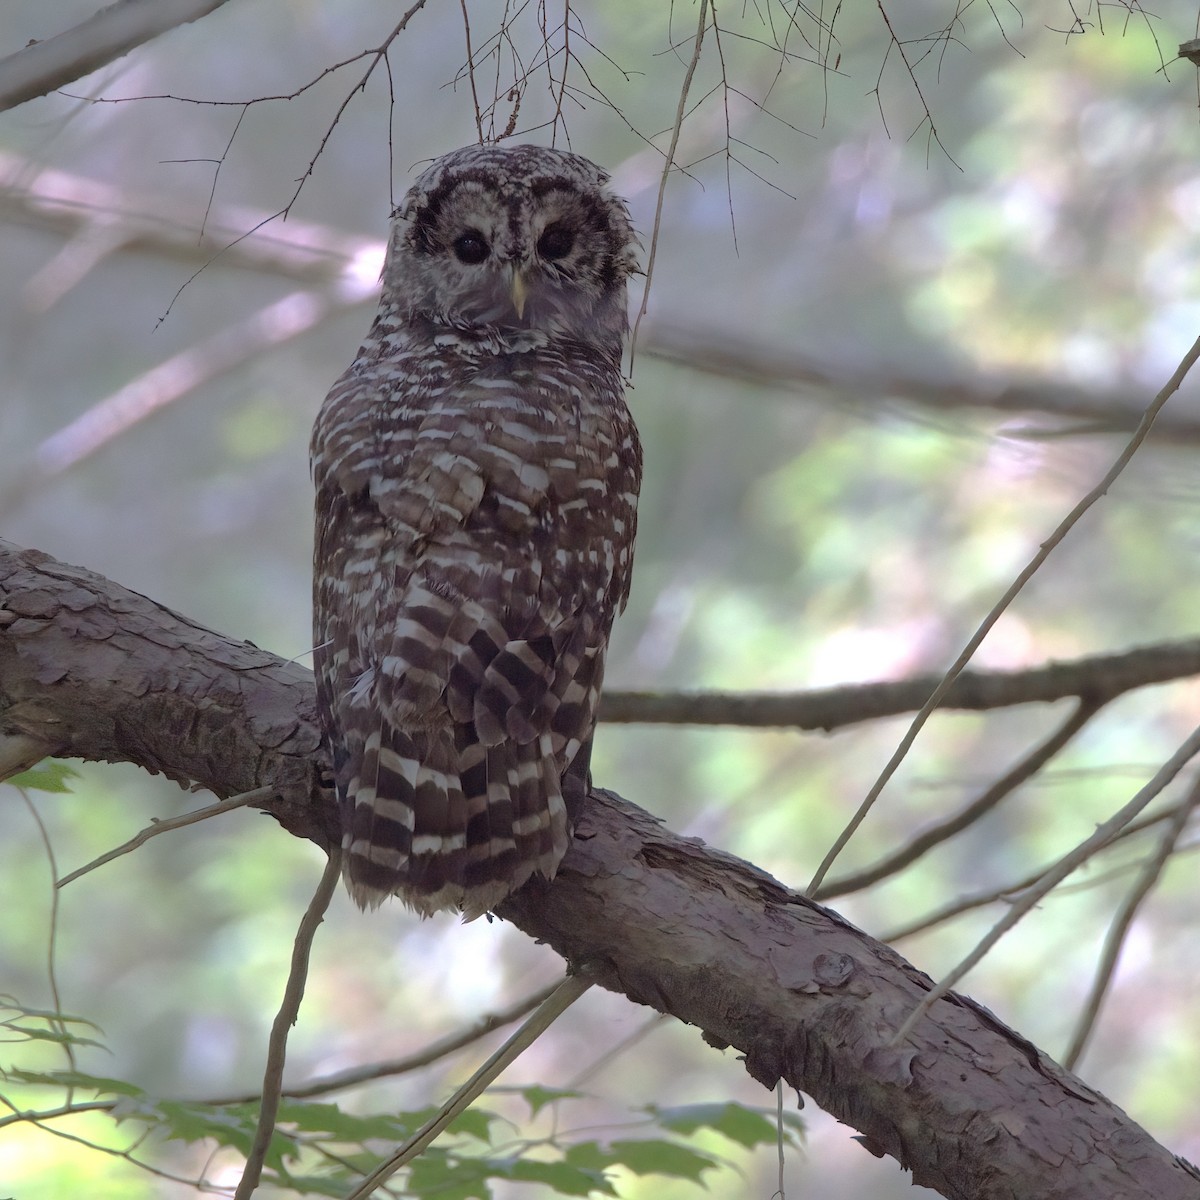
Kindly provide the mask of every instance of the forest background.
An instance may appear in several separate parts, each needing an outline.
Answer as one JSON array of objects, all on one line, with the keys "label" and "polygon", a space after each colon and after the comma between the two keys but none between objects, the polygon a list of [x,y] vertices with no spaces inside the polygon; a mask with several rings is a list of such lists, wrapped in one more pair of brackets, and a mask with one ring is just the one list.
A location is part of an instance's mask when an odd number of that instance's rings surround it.
[{"label": "forest background", "polygon": [[[784,692],[936,674],[948,666],[1015,575],[1115,456],[1199,330],[1200,118],[1195,67],[1174,51],[1197,31],[1194,5],[1101,4],[849,6],[819,13],[767,1],[717,17],[695,75],[664,200],[630,394],[647,457],[633,599],[615,634],[607,681],[614,692],[710,689]],[[539,51],[541,8],[513,5],[498,39],[494,5],[433,5],[416,12],[358,95],[365,58],[298,88],[386,37],[403,10],[359,0],[245,0],[166,33],[88,77],[0,115],[0,517],[4,537],[100,572],[209,626],[301,662],[309,650],[310,494],[305,446],[315,409],[368,327],[388,212],[422,162],[482,134],[569,145],[609,168],[650,248],[665,150],[691,57],[697,10],[621,1],[565,9]],[[321,854],[247,808],[169,835],[62,888],[53,914],[51,881],[200,799],[132,767],[88,765],[66,794],[0,791],[0,992],[50,1009],[46,952],[54,915],[55,987],[63,1009],[96,1022],[105,1049],[80,1047],[80,1067],[163,1095],[196,1098],[254,1091],[298,919],[320,872]],[[967,806],[1071,720],[1072,701],[935,716],[829,875],[829,903],[935,977],[958,962],[1005,909],[1004,898],[1125,803],[1199,722],[1200,688],[1189,678],[1123,695],[1079,724],[1054,756],[959,833],[886,877],[848,890],[846,879]],[[1195,835],[1186,776],[1152,810],[1165,815],[1094,860],[1030,914],[961,985],[1038,1045],[1061,1058],[1075,1042],[1108,932],[1177,814],[1170,856],[1123,938],[1118,966],[1076,1069],[1176,1152],[1199,1159]],[[981,645],[972,667],[1009,670],[1195,638],[1200,587],[1197,384],[1186,382],[1108,496],[1066,538]],[[596,740],[595,780],[802,890],[897,745],[912,713],[834,731],[622,723],[618,704]],[[339,895],[323,928],[288,1068],[299,1079],[414,1051],[557,978],[559,959],[504,923],[419,921],[396,905],[366,918]],[[593,990],[505,1080],[585,1091],[556,1121],[621,1125],[648,1101],[774,1103],[735,1060],[618,996]],[[26,1123],[0,1128],[0,1196],[176,1197],[189,1189]],[[797,1195],[910,1196],[907,1178],[810,1105],[786,1174]],[[472,1061],[461,1056],[354,1094],[352,1109],[420,1108],[443,1096]],[[731,1164],[707,1178],[717,1194],[771,1195],[775,1153],[714,1136],[701,1147]],[[14,0],[0,20],[3,53],[90,17],[89,2]],[[202,1145],[156,1144],[152,1161],[183,1178],[235,1169]],[[621,1173],[622,1196],[699,1195],[694,1183]],[[115,1146],[111,1122],[81,1117],[63,1129]]]}]

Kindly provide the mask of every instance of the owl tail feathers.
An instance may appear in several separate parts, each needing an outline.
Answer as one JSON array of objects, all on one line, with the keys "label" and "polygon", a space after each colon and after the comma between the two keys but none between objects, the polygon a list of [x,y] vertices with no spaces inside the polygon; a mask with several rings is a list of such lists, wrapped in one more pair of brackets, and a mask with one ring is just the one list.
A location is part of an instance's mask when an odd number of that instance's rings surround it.
[{"label": "owl tail feathers", "polygon": [[485,747],[447,730],[405,732],[384,721],[347,763],[349,779],[342,797],[344,865],[343,874],[349,894],[362,909],[374,909],[393,894],[424,917],[443,910],[460,910],[468,921],[491,910],[536,873],[552,878],[569,842],[569,827],[558,770],[548,734],[528,744],[507,742]]},{"label": "owl tail feathers", "polygon": [[339,773],[339,794],[341,803],[343,836],[343,879],[352,898],[361,909],[376,909],[403,885],[411,855],[415,820],[415,785],[419,768],[419,753],[412,737],[384,721],[365,740],[356,745],[347,738],[349,754]]}]

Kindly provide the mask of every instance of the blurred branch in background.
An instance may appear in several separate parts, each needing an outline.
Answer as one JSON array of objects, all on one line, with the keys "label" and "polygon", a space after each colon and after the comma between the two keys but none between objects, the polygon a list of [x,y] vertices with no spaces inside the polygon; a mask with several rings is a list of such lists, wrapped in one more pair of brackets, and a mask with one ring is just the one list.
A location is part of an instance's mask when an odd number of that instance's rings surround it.
[{"label": "blurred branch in background", "polygon": [[221,7],[227,0],[118,0],[77,26],[44,40],[35,42],[0,60],[0,110],[7,109],[49,92],[94,71],[142,44],[177,26],[195,21]]},{"label": "blurred branch in background", "polygon": [[315,327],[340,307],[353,307],[322,292],[298,290],[161,363],[111,395],[95,403],[77,419],[41,442],[0,493],[0,516],[31,500],[39,487],[95,453],[140,422],[207,383]]},{"label": "blurred branch in background", "polygon": [[[1127,432],[1136,429],[1146,403],[1144,391],[1134,384],[1105,390],[1068,384],[1053,378],[1005,378],[983,369],[955,378],[913,375],[881,365],[820,362],[776,344],[749,341],[726,330],[683,328],[657,321],[646,326],[644,353],[692,371],[760,386],[827,393],[830,404],[845,403],[875,409],[887,402],[901,401],[940,411],[988,409],[999,413],[1044,415],[1066,423],[1061,429],[1021,431],[1025,436]],[[1200,421],[1184,413],[1166,413],[1155,422],[1157,435],[1169,431],[1174,439],[1200,440]]]},{"label": "blurred branch in background", "polygon": [[1177,844],[1193,813],[1200,804],[1200,776],[1192,782],[1186,796],[1170,814],[1153,852],[1142,865],[1132,886],[1113,918],[1097,966],[1090,993],[1064,1056],[1064,1064],[1073,1070],[1094,1031],[1104,1001],[1110,989],[1121,954],[1140,909],[1161,879],[1164,869],[1176,850]]},{"label": "blurred branch in background", "polygon": [[[967,913],[998,903],[1008,904],[1043,878],[1051,864],[1042,864],[1024,874],[1020,879],[1008,881],[1000,887],[991,887],[961,898],[919,918],[886,930],[881,935],[881,939],[891,944],[927,931]],[[1189,815],[1194,809],[1188,800],[1181,803],[1152,813],[1130,822],[1108,845],[1113,846],[1166,821],[1174,822],[1183,810]],[[1059,889],[1060,896],[1076,889],[1092,888],[1135,869],[1137,864],[1125,863],[1103,872],[1096,872],[1079,884],[1065,885]],[[1194,844],[1177,848],[1177,854],[1198,850],[1200,846]]]},{"label": "blurred branch in background", "polygon": [[[722,725],[764,728],[792,728],[827,731],[867,721],[909,713],[921,708],[942,677],[925,676],[892,682],[845,685],[796,693],[730,692],[641,692],[613,690],[604,694],[600,711],[601,720],[623,723]],[[963,671],[939,705],[941,709],[982,711],[1029,703],[1049,703],[1073,697],[1097,706],[1133,689],[1168,682],[1200,674],[1200,640],[1192,639],[1138,648],[1117,654],[1098,655],[1016,671]]]},{"label": "blurred branch in background", "polygon": [[180,213],[178,204],[164,200],[145,202],[102,182],[40,168],[25,159],[0,153],[0,218],[51,230],[68,239],[62,250],[25,286],[26,303],[33,312],[47,311],[106,257],[121,250],[151,251],[206,267],[220,257],[223,264],[264,271],[309,284],[165,361],[89,407],[77,419],[44,440],[27,456],[0,494],[0,513],[31,500],[38,487],[85,459],[146,418],[212,380],[316,327],[332,314],[374,301],[383,243],[340,233],[315,224],[289,219],[285,238],[264,227],[271,214],[234,207]]},{"label": "blurred branch in background", "polygon": [[[154,413],[268,350],[286,344],[341,312],[373,302],[385,242],[294,219],[272,223],[272,213],[240,206],[201,206],[182,212],[174,199],[137,196],[100,181],[46,168],[19,156],[0,152],[0,219],[51,231],[67,239],[62,249],[25,287],[25,303],[32,312],[46,312],[108,256],[125,250],[154,253],[196,265],[198,271],[216,265],[259,271],[307,286],[162,363],[99,401],[28,454],[20,472],[0,494],[0,513],[30,499],[38,488]],[[978,373],[956,379],[915,376],[881,366],[825,363],[724,330],[690,329],[651,319],[640,334],[639,353],[700,373],[753,385],[814,393],[830,404],[850,403],[874,410],[887,401],[902,401],[941,411],[990,409],[998,412],[1037,414],[1069,422],[1061,433],[1115,433],[1135,427],[1143,405],[1135,385],[1100,392],[1050,379],[1007,380]],[[1158,417],[1155,437],[1167,432],[1173,442],[1200,440],[1200,421],[1176,410]]]},{"label": "blurred branch in background", "polygon": [[70,269],[66,267],[80,252],[80,244],[104,231],[108,254],[120,249],[152,253],[201,268],[219,257],[222,265],[267,272],[308,285],[342,286],[356,293],[377,280],[383,257],[383,241],[350,234],[295,217],[269,225],[270,211],[229,204],[208,207],[200,198],[188,203],[176,197],[123,189],[100,180],[43,166],[31,159],[0,150],[0,220],[57,233],[67,241],[62,252],[24,286],[25,303],[35,313],[47,310],[100,261],[101,255],[90,254]]}]

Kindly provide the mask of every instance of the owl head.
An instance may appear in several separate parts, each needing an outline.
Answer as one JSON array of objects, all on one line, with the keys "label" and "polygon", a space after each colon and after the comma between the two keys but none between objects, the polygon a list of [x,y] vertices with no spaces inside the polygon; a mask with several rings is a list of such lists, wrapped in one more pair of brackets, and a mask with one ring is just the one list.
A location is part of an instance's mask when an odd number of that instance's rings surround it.
[{"label": "owl head", "polygon": [[426,321],[460,330],[529,330],[566,335],[601,344],[619,343],[627,327],[626,282],[637,267],[637,242],[624,201],[607,189],[608,175],[580,155],[543,147],[470,146],[441,157],[420,175],[396,212],[384,275],[384,300],[411,321]]}]

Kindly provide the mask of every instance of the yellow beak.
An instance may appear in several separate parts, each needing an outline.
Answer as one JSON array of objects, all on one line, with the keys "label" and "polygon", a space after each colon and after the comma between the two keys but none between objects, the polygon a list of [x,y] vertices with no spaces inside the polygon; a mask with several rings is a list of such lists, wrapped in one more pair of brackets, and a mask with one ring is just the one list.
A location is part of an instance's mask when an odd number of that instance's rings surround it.
[{"label": "yellow beak", "polygon": [[522,274],[519,269],[513,272],[511,287],[511,294],[513,305],[519,319],[523,319],[524,310],[528,295],[528,289]]}]

